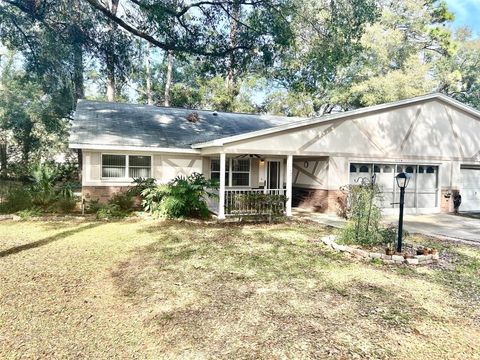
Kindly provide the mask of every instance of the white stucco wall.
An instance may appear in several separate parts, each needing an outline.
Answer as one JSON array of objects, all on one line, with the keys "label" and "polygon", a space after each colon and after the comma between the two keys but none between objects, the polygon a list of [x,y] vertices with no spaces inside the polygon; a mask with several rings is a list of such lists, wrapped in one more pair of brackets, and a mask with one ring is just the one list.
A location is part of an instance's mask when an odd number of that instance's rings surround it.
[{"label": "white stucco wall", "polygon": [[194,172],[203,173],[203,160],[202,156],[178,154],[163,154],[143,152],[104,151],[106,152],[88,150],[84,150],[82,154],[83,165],[82,170],[82,186],[126,186],[131,185],[131,179],[103,179],[101,176],[101,160],[102,154],[141,155],[152,156],[152,176],[160,183],[169,181],[178,175],[188,176]]},{"label": "white stucco wall", "polygon": [[430,99],[422,102],[334,120],[226,144],[223,150],[228,153],[290,154],[297,156],[329,156],[329,161],[327,175],[322,174],[326,180],[325,188],[334,190],[348,183],[349,162],[370,162],[425,164],[439,166],[439,187],[457,188],[461,186],[460,164],[480,164],[480,122],[477,117],[438,99]]},{"label": "white stucco wall", "polygon": [[293,164],[293,186],[301,188],[322,189],[326,189],[328,184],[328,179],[329,161],[328,157],[323,157],[319,158],[315,157],[309,158],[295,158]]}]

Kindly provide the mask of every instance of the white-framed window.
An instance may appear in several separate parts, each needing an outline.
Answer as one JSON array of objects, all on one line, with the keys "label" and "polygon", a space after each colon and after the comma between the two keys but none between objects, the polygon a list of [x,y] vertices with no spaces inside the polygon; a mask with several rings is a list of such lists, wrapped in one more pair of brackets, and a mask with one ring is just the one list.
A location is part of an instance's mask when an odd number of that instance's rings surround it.
[{"label": "white-framed window", "polygon": [[102,177],[107,178],[126,178],[127,159],[127,155],[107,154],[102,154]]},{"label": "white-framed window", "polygon": [[[235,187],[246,187],[250,186],[250,180],[251,166],[250,159],[239,159],[227,158],[226,161],[225,182],[226,186]],[[211,159],[211,171],[210,175],[212,179],[220,180],[220,159]]]},{"label": "white-framed window", "polygon": [[[215,180],[220,181],[220,160],[218,159],[211,159],[211,175],[210,173],[211,179]],[[229,159],[227,159],[226,164],[225,178],[225,182],[226,186],[228,186],[229,180],[228,182],[229,176]]]},{"label": "white-framed window", "polygon": [[102,168],[102,178],[113,178],[122,179],[142,177],[144,178],[151,177],[151,173],[152,157],[148,155],[135,155],[113,154],[102,154],[101,158],[102,160],[101,166]]},{"label": "white-framed window", "polygon": [[250,186],[250,159],[232,159],[232,167],[231,186]]},{"label": "white-framed window", "polygon": [[129,155],[128,163],[129,173],[129,178],[137,178],[141,177],[143,178],[147,178],[151,177],[151,156],[137,155]]}]

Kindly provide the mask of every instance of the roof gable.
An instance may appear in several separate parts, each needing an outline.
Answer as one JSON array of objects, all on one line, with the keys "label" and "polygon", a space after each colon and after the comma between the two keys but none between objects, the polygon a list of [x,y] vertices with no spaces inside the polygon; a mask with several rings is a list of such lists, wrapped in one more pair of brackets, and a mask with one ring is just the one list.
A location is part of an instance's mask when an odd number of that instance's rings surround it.
[{"label": "roof gable", "polygon": [[352,119],[374,113],[383,111],[387,111],[408,106],[413,107],[419,104],[429,101],[438,100],[458,110],[469,114],[480,120],[480,112],[475,109],[464,104],[452,98],[440,93],[434,93],[426,95],[394,102],[367,107],[345,112],[326,115],[293,122],[275,127],[270,129],[265,129],[245,134],[241,134],[229,137],[222,138],[207,142],[195,144],[191,147],[199,149],[214,146],[223,146],[223,145],[257,137],[288,131],[319,124],[337,121],[342,121],[346,119]]},{"label": "roof gable", "polygon": [[[301,155],[359,157],[365,158],[428,159],[457,159],[472,160],[480,155],[480,118],[476,111],[467,111],[438,97],[433,97],[426,100],[414,102],[401,106],[386,107],[370,111],[352,113],[322,121],[312,122],[298,126],[293,125],[286,131],[283,126],[271,129],[270,133],[258,132],[253,136],[225,143],[221,149],[227,153],[245,153],[274,154],[278,152]],[[201,151],[207,153],[217,148],[206,148]]]}]

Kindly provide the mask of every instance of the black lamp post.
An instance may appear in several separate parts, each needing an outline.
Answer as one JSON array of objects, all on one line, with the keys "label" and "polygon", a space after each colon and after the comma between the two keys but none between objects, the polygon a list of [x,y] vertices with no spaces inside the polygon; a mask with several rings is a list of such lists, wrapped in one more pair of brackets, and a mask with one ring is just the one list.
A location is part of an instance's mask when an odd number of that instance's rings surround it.
[{"label": "black lamp post", "polygon": [[403,172],[396,175],[396,180],[397,184],[400,189],[400,201],[399,203],[400,207],[399,220],[398,233],[397,252],[401,253],[402,249],[402,245],[403,225],[404,199],[405,193],[405,189],[408,185],[410,179],[411,179],[412,175],[408,173]]}]

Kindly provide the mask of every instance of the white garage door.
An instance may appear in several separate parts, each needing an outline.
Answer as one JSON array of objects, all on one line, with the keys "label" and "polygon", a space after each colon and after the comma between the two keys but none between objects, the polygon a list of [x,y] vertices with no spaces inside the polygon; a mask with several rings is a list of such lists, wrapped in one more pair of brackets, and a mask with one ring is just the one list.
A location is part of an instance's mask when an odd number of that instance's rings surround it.
[{"label": "white garage door", "polygon": [[406,189],[405,198],[405,208],[407,213],[433,213],[439,211],[438,196],[438,166],[434,165],[418,165],[414,164],[410,165],[402,164],[382,164],[378,163],[370,164],[351,163],[350,166],[350,184],[358,184],[361,178],[369,178],[372,174],[376,174],[376,182],[382,190],[382,202],[378,205],[388,214],[391,209],[393,214],[397,212],[399,197],[399,189],[395,180],[395,175],[400,172],[405,172],[410,173],[412,177]]},{"label": "white garage door", "polygon": [[461,188],[460,193],[462,197],[462,203],[460,209],[462,211],[480,211],[480,167],[463,165],[461,167]]}]

